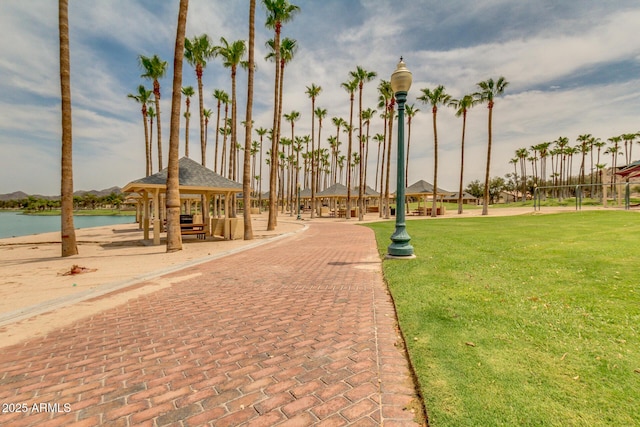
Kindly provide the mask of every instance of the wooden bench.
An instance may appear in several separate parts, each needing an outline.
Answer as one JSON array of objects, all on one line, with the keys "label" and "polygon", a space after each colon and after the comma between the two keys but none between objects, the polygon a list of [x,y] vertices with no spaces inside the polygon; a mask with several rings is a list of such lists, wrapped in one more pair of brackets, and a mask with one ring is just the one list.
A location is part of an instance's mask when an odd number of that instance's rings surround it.
[{"label": "wooden bench", "polygon": [[183,223],[185,224],[181,224],[181,235],[196,235],[197,238],[202,240],[206,239],[206,235],[205,224]]}]

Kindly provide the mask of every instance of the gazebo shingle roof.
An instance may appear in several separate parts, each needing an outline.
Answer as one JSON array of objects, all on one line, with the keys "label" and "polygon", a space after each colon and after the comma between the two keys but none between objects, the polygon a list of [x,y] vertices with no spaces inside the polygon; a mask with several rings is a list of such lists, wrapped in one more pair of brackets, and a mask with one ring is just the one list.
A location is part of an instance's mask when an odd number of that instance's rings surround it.
[{"label": "gazebo shingle roof", "polygon": [[[202,191],[228,192],[231,191],[242,191],[242,184],[228,179],[222,176],[194,161],[186,157],[179,159],[179,184],[181,188],[185,190],[190,189]],[[143,188],[165,188],[166,184],[168,169],[166,168],[161,171],[154,174],[131,182],[123,188],[123,192],[132,191],[136,191]]]}]

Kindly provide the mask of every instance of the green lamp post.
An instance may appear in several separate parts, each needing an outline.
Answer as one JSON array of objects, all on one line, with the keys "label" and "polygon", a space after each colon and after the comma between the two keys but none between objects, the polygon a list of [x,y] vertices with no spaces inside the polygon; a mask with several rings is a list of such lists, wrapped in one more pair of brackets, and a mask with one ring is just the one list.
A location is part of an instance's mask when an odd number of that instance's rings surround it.
[{"label": "green lamp post", "polygon": [[406,230],[405,217],[405,165],[404,142],[404,113],[407,94],[412,82],[412,74],[407,68],[401,57],[396,69],[391,76],[391,86],[395,96],[398,106],[397,170],[396,213],[395,231],[390,238],[392,242],[388,247],[387,258],[406,259],[415,258],[413,248],[410,244],[410,237]]}]

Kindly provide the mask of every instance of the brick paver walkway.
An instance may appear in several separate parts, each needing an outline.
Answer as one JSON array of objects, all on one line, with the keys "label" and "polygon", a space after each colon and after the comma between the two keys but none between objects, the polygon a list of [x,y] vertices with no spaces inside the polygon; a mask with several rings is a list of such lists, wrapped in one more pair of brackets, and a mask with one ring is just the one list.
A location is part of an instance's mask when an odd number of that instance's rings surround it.
[{"label": "brick paver walkway", "polygon": [[268,426],[415,425],[413,411],[406,409],[417,400],[396,327],[394,309],[382,279],[373,233],[367,228],[346,224],[317,222],[295,236],[171,274],[176,277],[202,273],[157,292],[140,297],[38,339],[0,350],[0,425],[22,426],[129,425],[164,426],[214,425],[219,426]]}]

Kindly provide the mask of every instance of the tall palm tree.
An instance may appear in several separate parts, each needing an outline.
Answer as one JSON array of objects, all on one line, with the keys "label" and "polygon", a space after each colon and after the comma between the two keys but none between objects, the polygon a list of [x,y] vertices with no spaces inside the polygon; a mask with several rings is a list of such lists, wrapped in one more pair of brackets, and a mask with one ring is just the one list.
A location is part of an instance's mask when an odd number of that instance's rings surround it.
[{"label": "tall palm tree", "polygon": [[[363,125],[366,126],[366,134],[364,138],[365,149],[363,182],[366,187],[367,183],[367,175],[368,169],[369,151],[370,129],[371,121],[377,111],[370,108],[366,108],[362,113]],[[410,136],[410,130],[409,133]]]},{"label": "tall palm tree", "polygon": [[408,133],[406,149],[406,156],[405,167],[406,165],[405,174],[405,184],[408,185],[409,158],[409,154],[411,137],[411,126],[413,117],[421,110],[413,104],[410,105],[405,105],[405,115],[407,119],[407,123]]},{"label": "tall palm tree", "polygon": [[139,55],[139,65],[145,72],[140,76],[153,81],[153,88],[155,107],[157,130],[158,154],[158,170],[163,170],[162,145],[161,119],[160,100],[161,96],[159,79],[163,78],[165,76],[168,64],[167,62],[160,59],[158,55],[154,55],[153,57],[147,57],[143,55]]},{"label": "tall palm tree", "polygon": [[263,140],[264,136],[268,131],[266,128],[260,127],[256,129],[256,131],[260,138],[259,144],[260,148],[260,157],[258,175],[259,176],[258,181],[258,198],[259,208],[261,212],[262,206],[262,180],[263,174],[262,176],[263,153],[263,146],[264,148]]},{"label": "tall palm tree", "polygon": [[265,24],[266,27],[274,30],[274,52],[276,52],[275,65],[274,104],[273,135],[272,140],[270,182],[269,219],[268,219],[267,230],[274,230],[277,225],[276,186],[278,166],[279,120],[278,114],[281,109],[279,105],[280,57],[280,40],[282,25],[292,20],[300,9],[298,6],[292,4],[287,0],[262,0],[263,5],[266,9],[267,17]]},{"label": "tall palm tree", "polygon": [[252,150],[252,124],[253,126],[252,114],[254,83],[255,59],[255,0],[250,0],[249,23],[249,35],[248,60],[247,69],[248,67],[247,101],[245,119],[245,136],[243,174],[243,192],[244,208],[243,212],[244,218],[244,240],[252,240],[253,236],[250,207],[251,193],[251,163],[250,154]]},{"label": "tall palm tree", "polygon": [[182,74],[186,25],[188,5],[188,0],[180,0],[178,20],[175,45],[173,71],[174,69],[170,129],[169,154],[167,177],[167,197],[166,201],[167,215],[167,253],[182,250],[181,230],[180,225],[179,162],[179,138]]},{"label": "tall palm tree", "polygon": [[621,154],[619,145],[621,140],[622,140],[621,136],[608,137],[608,141],[613,145],[608,148],[608,152],[612,155],[611,180],[612,194],[617,191],[616,182],[617,184],[617,177],[616,173],[617,167],[617,155]]},{"label": "tall palm tree", "polygon": [[375,180],[374,189],[378,189],[378,174],[380,167],[380,161],[381,147],[385,139],[384,135],[379,133],[375,133],[377,134],[373,136],[374,141],[376,141],[378,145],[376,164],[376,175]]},{"label": "tall palm tree", "polygon": [[[387,157],[386,162],[386,173],[384,178],[385,182],[384,189],[385,211],[385,218],[390,219],[389,195],[390,185],[390,175],[391,155],[393,122],[395,114],[395,100],[391,86],[390,81],[385,80],[381,80],[378,86],[378,90],[380,94],[380,101],[379,105],[385,107],[385,111],[384,115],[385,121],[385,125],[384,129],[387,142],[385,144],[386,153]],[[381,174],[381,188],[383,178]],[[380,213],[382,216],[382,209],[380,209]],[[381,202],[382,200],[382,190],[381,192]]]},{"label": "tall palm tree", "polygon": [[[318,119],[318,142],[316,152],[317,150],[316,163],[316,171],[319,166],[320,162],[321,144],[321,138],[322,122],[324,118],[325,118],[327,114],[327,110],[321,107],[317,107],[314,112],[315,115]],[[316,173],[316,191],[320,191],[320,182],[319,173]]]},{"label": "tall palm tree", "polygon": [[458,117],[462,116],[463,120],[461,146],[461,160],[459,184],[458,201],[458,214],[463,214],[463,187],[464,165],[464,153],[466,129],[466,122],[468,110],[474,106],[477,102],[473,95],[468,94],[459,99],[452,100],[452,105],[456,110],[456,116]]},{"label": "tall palm tree", "polygon": [[65,257],[79,254],[78,253],[73,216],[73,179],[72,156],[72,118],[70,68],[69,35],[68,10],[68,0],[59,0],[59,40],[60,62],[61,104],[62,137],[61,146],[61,256]]},{"label": "tall palm tree", "polygon": [[592,138],[592,134],[585,134],[577,136],[577,140],[580,144],[581,161],[580,170],[579,177],[580,175],[580,184],[584,184],[585,178],[585,161],[586,155],[589,150],[589,142]]},{"label": "tall palm tree", "polygon": [[503,93],[509,83],[505,78],[501,76],[496,81],[492,78],[477,83],[477,85],[480,90],[476,95],[477,99],[482,103],[487,103],[489,112],[488,115],[488,136],[487,157],[484,188],[482,215],[488,215],[489,192],[490,178],[490,168],[492,141],[492,117],[495,100],[495,98]]},{"label": "tall palm tree", "polygon": [[[352,78],[340,85],[349,93],[350,101],[350,117],[348,126],[349,132],[348,142],[347,161],[352,162],[352,155],[353,123],[353,111],[355,92],[359,84],[358,80]],[[347,171],[347,180],[346,178],[347,186],[346,213],[345,218],[350,220],[351,208],[352,168],[348,164]]]},{"label": "tall palm tree", "polygon": [[194,90],[192,86],[186,86],[181,89],[181,93],[185,96],[186,112],[185,110],[184,116],[186,120],[185,127],[185,156],[189,158],[189,130],[190,114],[191,116],[190,109],[190,98],[195,94]]},{"label": "tall palm tree", "polygon": [[231,144],[229,166],[229,174],[232,179],[236,179],[235,162],[235,146],[237,139],[237,116],[236,75],[238,66],[247,67],[247,63],[242,60],[246,52],[246,45],[244,40],[239,40],[229,43],[224,37],[219,38],[221,44],[213,48],[214,56],[223,58],[223,66],[231,70],[232,91],[231,96]]},{"label": "tall palm tree", "polygon": [[153,128],[154,119],[156,116],[155,110],[152,105],[147,108],[147,115],[149,119],[149,139],[148,143],[149,147],[149,174],[152,174],[153,168],[153,158],[152,154]]},{"label": "tall palm tree", "polygon": [[203,109],[204,125],[205,142],[205,146],[207,145],[208,137],[208,125],[213,113],[211,109]]},{"label": "tall palm tree", "polygon": [[[559,184],[560,188],[563,184],[563,181],[565,172],[566,154],[566,150],[565,150],[568,145],[569,141],[567,137],[560,136],[555,142],[558,150],[559,162]],[[561,187],[559,190],[559,197],[562,198],[565,193]]]},{"label": "tall palm tree", "polygon": [[212,58],[213,54],[213,47],[209,38],[205,33],[199,36],[195,36],[191,39],[186,39],[184,56],[188,63],[194,67],[196,73],[199,99],[200,136],[201,146],[201,164],[206,167],[206,138],[205,134],[203,93],[202,76],[208,60]]},{"label": "tall palm tree", "polygon": [[360,66],[356,66],[356,70],[350,72],[350,75],[355,82],[356,80],[359,91],[359,127],[358,131],[359,151],[359,159],[360,157],[359,168],[358,215],[360,221],[364,220],[364,190],[365,186],[364,179],[364,168],[363,166],[365,157],[364,154],[363,126],[363,108],[362,103],[364,83],[372,81],[377,76],[376,72],[366,70]]},{"label": "tall palm tree", "polygon": [[520,166],[522,187],[521,191],[522,201],[525,202],[526,200],[526,183],[527,179],[526,168],[526,161],[529,153],[527,148],[521,148],[516,150],[516,158],[518,158]]},{"label": "tall palm tree", "polygon": [[316,203],[315,192],[315,174],[316,174],[314,157],[315,147],[315,103],[317,96],[321,93],[322,87],[313,83],[309,86],[307,86],[305,92],[311,100],[312,123],[311,132],[311,156],[310,160],[311,172],[311,219],[315,218]]},{"label": "tall palm tree", "polygon": [[220,120],[221,116],[220,112],[222,103],[226,106],[229,102],[229,96],[224,90],[218,89],[214,89],[213,96],[217,102],[217,111],[216,134],[214,160],[214,170],[217,174],[222,172],[218,169],[219,138],[220,132]]},{"label": "tall palm tree", "polygon": [[149,137],[149,133],[147,121],[148,110],[147,109],[147,105],[149,102],[151,97],[152,91],[146,89],[143,85],[138,85],[138,94],[128,94],[127,97],[133,99],[137,102],[141,104],[141,111],[143,120],[145,143],[146,165],[146,176],[151,175],[151,142]]},{"label": "tall palm tree", "polygon": [[434,139],[434,167],[433,196],[431,217],[437,217],[437,194],[438,188],[437,184],[438,170],[438,144],[436,118],[439,104],[440,105],[448,106],[452,99],[450,95],[446,94],[444,85],[439,85],[434,89],[424,88],[420,91],[424,94],[416,99],[420,100],[426,104],[430,104],[432,107],[433,129]]},{"label": "tall palm tree", "polygon": [[624,140],[624,143],[625,165],[629,165],[631,163],[632,159],[631,155],[633,143],[636,138],[638,138],[638,133],[626,133],[619,136]]}]

